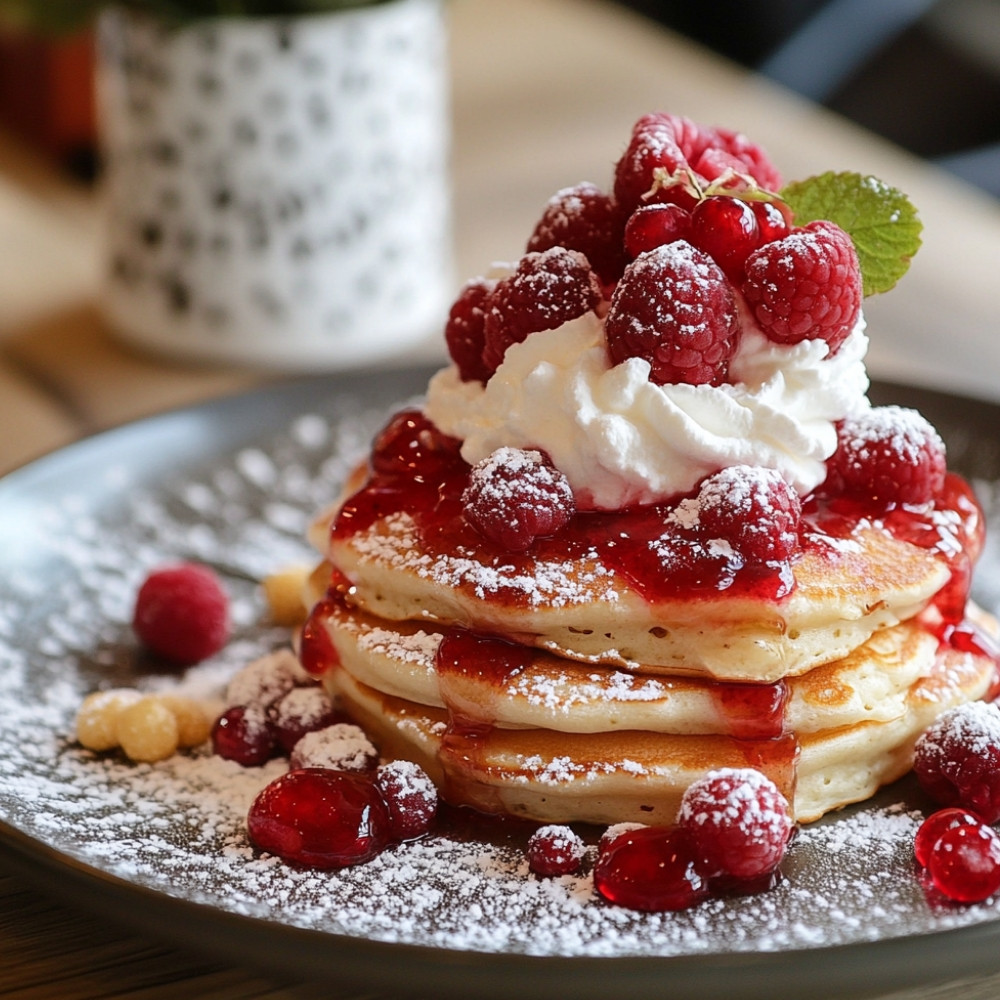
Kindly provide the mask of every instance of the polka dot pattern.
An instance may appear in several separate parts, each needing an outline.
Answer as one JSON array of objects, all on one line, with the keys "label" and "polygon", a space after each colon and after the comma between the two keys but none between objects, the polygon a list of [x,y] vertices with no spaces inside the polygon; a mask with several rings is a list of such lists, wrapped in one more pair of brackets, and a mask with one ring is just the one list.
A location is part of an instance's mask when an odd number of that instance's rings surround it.
[{"label": "polka dot pattern", "polygon": [[442,16],[438,0],[399,0],[370,7],[294,19],[210,19],[175,31],[122,12],[105,14],[100,26],[99,91],[104,140],[108,270],[105,300],[109,320],[127,337],[177,354],[295,368],[342,364],[388,353],[443,323],[450,288],[446,73]]}]

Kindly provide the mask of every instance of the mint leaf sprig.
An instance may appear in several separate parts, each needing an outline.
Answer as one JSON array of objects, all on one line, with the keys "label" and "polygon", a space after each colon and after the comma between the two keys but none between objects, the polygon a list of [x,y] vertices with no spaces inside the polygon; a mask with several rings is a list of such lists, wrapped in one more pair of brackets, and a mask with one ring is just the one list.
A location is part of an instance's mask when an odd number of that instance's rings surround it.
[{"label": "mint leaf sprig", "polygon": [[874,177],[856,172],[831,172],[788,184],[780,193],[781,199],[792,209],[798,227],[820,219],[834,222],[850,235],[858,254],[865,296],[887,291],[905,274],[912,258],[920,247],[922,226],[914,207],[905,194]]}]

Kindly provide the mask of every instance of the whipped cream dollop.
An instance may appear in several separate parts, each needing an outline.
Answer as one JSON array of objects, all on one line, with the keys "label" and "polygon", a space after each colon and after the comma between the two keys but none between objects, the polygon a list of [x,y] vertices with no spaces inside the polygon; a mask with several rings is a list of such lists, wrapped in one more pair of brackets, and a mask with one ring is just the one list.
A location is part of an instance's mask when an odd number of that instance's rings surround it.
[{"label": "whipped cream dollop", "polygon": [[593,311],[552,330],[534,333],[508,349],[502,363],[486,385],[462,381],[454,365],[437,372],[430,381],[424,413],[442,431],[463,441],[461,456],[472,465],[504,446],[542,449],[569,480],[579,509],[615,509],[665,500],[692,489],[705,476],[735,464],[757,465],[774,469],[803,496],[815,489],[826,477],[825,461],[837,447],[835,421],[868,408],[869,381],[864,361],[868,346],[863,317],[835,355],[827,358],[827,343],[817,339],[786,346],[770,341],[745,314],[740,347],[729,368],[732,382],[719,386],[677,384],[657,385],[649,381],[649,362],[635,357],[613,366],[606,350],[602,320]]}]

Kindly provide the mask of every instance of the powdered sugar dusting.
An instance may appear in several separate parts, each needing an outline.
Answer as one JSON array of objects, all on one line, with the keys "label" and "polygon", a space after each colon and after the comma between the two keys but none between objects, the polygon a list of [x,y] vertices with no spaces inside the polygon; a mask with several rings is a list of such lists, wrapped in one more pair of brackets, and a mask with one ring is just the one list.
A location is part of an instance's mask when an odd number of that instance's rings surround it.
[{"label": "powdered sugar dusting", "polygon": [[[356,396],[330,402],[334,420],[298,416],[286,401],[289,429],[205,461],[184,459],[191,445],[178,446],[169,469],[141,477],[107,445],[85,489],[73,470],[0,492],[0,536],[7,568],[0,586],[0,697],[5,716],[0,738],[0,817],[23,835],[112,876],[214,909],[349,938],[453,950],[529,955],[657,957],[771,952],[894,938],[1000,920],[1000,902],[936,910],[925,901],[912,871],[912,840],[921,816],[914,786],[905,782],[867,804],[803,829],[787,853],[783,882],[771,892],[744,898],[712,900],[682,914],[641,914],[600,902],[592,890],[593,834],[579,874],[549,878],[532,875],[520,847],[441,834],[393,848],[368,865],[332,873],[301,871],[252,852],[245,833],[245,814],[256,793],[287,766],[281,761],[249,769],[211,756],[204,748],[155,764],[130,764],[117,754],[94,755],[72,742],[73,717],[86,692],[128,685],[222,699],[229,679],[241,666],[287,642],[284,632],[261,625],[263,607],[255,582],[265,571],[309,557],[297,528],[337,490],[384,413],[358,420]],[[226,572],[238,631],[224,652],[182,676],[156,673],[135,648],[128,626],[133,591],[149,567],[178,556],[203,558]],[[987,548],[984,593],[997,592],[1000,558]],[[555,780],[566,762],[548,762]],[[992,521],[1000,506],[987,504]]]}]

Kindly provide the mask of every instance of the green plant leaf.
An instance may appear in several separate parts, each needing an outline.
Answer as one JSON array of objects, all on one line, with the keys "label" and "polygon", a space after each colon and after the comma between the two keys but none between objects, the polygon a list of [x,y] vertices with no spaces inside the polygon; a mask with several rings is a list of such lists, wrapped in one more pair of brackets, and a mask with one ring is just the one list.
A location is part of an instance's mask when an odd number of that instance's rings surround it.
[{"label": "green plant leaf", "polygon": [[833,221],[850,235],[859,257],[865,296],[887,291],[892,288],[908,269],[911,259],[920,247],[922,226],[914,207],[905,194],[874,177],[851,172],[829,172],[787,185],[780,195],[794,212],[796,225],[803,225],[816,220]]}]

